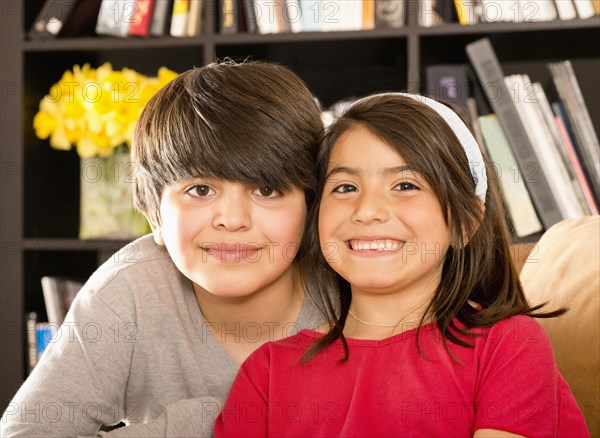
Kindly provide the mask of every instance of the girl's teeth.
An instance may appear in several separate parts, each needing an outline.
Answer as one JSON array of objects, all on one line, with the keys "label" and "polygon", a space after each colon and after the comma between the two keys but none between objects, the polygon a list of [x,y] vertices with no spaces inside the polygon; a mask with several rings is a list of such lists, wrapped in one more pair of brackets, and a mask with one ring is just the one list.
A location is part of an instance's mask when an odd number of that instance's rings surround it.
[{"label": "girl's teeth", "polygon": [[398,241],[386,240],[384,241],[351,241],[350,245],[353,250],[366,250],[389,251],[397,251],[403,244]]}]

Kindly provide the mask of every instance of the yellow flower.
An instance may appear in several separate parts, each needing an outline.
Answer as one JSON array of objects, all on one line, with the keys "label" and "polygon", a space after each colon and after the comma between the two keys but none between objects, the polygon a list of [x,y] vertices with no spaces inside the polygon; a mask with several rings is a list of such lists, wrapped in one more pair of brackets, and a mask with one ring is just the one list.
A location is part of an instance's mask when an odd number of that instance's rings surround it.
[{"label": "yellow flower", "polygon": [[41,139],[49,139],[50,144],[54,149],[69,150],[75,145],[80,157],[109,156],[122,144],[130,145],[136,123],[144,106],[160,88],[178,75],[165,67],[160,68],[156,77],[147,77],[131,69],[114,70],[110,63],[105,63],[96,69],[92,69],[88,63],[81,66],[75,65],[71,71],[65,71],[59,81],[52,86],[48,94],[40,101],[39,110],[33,121],[33,126],[36,136]]},{"label": "yellow flower", "polygon": [[41,139],[47,139],[51,133],[55,131],[58,125],[56,117],[48,113],[44,112],[40,112],[35,115],[33,122],[33,125],[35,130],[36,136]]}]

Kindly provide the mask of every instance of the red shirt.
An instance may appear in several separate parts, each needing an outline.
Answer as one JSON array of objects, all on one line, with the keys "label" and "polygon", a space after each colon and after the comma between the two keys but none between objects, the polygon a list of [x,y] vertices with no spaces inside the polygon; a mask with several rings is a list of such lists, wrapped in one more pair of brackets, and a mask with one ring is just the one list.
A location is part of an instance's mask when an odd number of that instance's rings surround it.
[{"label": "red shirt", "polygon": [[420,354],[416,344],[416,328],[383,340],[347,339],[350,351],[348,362],[341,362],[343,347],[341,341],[336,342],[306,363],[301,363],[302,355],[321,334],[305,329],[293,337],[263,345],[242,366],[215,427],[215,436],[337,437],[388,437],[471,436],[477,429],[486,428],[502,430],[531,437],[551,437],[558,436],[581,437],[589,436],[583,417],[568,386],[558,371],[548,338],[540,325],[529,317],[515,316],[488,328],[472,330],[482,335],[471,340],[475,348],[462,347],[448,341],[449,349],[458,361],[454,360],[445,348],[439,331],[435,323],[423,326],[419,335]]}]

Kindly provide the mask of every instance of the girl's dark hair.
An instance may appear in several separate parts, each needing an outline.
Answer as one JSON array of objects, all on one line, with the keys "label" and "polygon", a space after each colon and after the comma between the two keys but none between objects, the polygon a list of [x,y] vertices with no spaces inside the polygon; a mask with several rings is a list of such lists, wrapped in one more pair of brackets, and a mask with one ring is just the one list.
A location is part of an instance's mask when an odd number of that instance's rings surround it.
[{"label": "girl's dark hair", "polygon": [[[564,313],[563,309],[547,313],[536,313],[543,305],[532,307],[527,303],[517,272],[511,259],[509,232],[493,168],[485,161],[488,188],[483,212],[480,199],[475,195],[475,186],[463,147],[441,115],[429,106],[412,98],[395,94],[384,94],[365,99],[350,107],[326,132],[317,161],[318,183],[317,197],[309,218],[309,235],[317,236],[319,207],[330,157],[337,140],[346,132],[358,126],[363,127],[396,150],[411,168],[419,172],[431,187],[441,205],[445,220],[453,239],[444,259],[441,281],[421,321],[428,316],[437,324],[447,348],[446,340],[462,346],[473,345],[465,339],[474,336],[468,329],[479,327],[488,327],[508,317],[519,314],[538,317],[553,317]],[[332,321],[331,330],[317,342],[304,356],[305,361],[340,337],[349,356],[343,332],[352,297],[349,283],[337,274],[340,291],[339,302],[326,304]],[[310,250],[319,262],[315,269],[320,270],[327,265],[317,238],[311,240]],[[476,310],[468,301],[477,302],[482,307]],[[456,317],[465,327],[458,326],[454,322]],[[339,303],[339,317],[334,314]]]}]

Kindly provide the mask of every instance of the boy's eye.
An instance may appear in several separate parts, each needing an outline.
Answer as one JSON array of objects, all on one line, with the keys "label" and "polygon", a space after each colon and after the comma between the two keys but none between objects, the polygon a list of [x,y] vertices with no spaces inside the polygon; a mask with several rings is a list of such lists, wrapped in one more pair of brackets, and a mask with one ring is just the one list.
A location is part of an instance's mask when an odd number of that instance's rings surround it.
[{"label": "boy's eye", "polygon": [[201,185],[196,185],[190,188],[186,193],[196,197],[205,197],[214,194],[214,190],[208,186],[207,185],[199,184]]},{"label": "boy's eye", "polygon": [[278,191],[270,187],[264,186],[266,187],[261,187],[256,189],[253,193],[259,196],[269,198],[273,198],[281,195],[282,194]]},{"label": "boy's eye", "polygon": [[349,184],[342,184],[338,186],[336,186],[333,190],[333,192],[340,193],[345,193],[356,192],[357,190],[358,189],[354,186]]},{"label": "boy's eye", "polygon": [[397,190],[402,191],[416,190],[417,188],[414,184],[407,182],[402,182],[393,187]]}]

